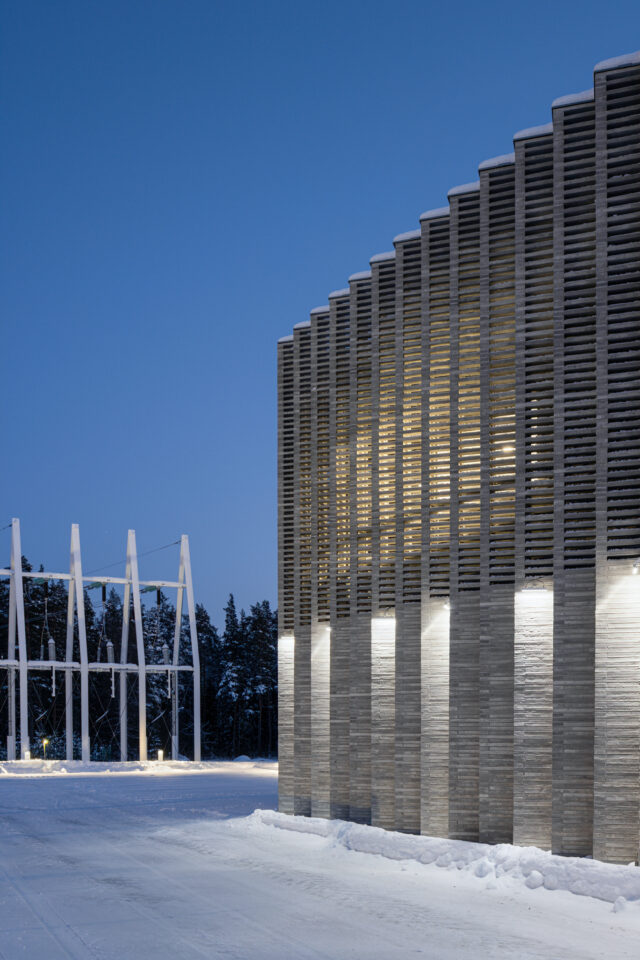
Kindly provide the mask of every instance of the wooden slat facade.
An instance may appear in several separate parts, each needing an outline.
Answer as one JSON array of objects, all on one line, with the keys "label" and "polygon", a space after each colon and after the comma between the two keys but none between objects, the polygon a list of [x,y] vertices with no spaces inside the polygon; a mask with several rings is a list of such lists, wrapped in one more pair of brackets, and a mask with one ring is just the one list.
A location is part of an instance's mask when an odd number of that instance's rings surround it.
[{"label": "wooden slat facade", "polygon": [[491,842],[514,842],[621,863],[637,859],[640,836],[640,54],[597,65],[592,90],[553,101],[551,123],[515,134],[513,153],[480,164],[478,182],[450,190],[447,206],[422,215],[419,229],[394,237],[394,250],[380,255],[278,344],[279,804],[286,813],[349,819],[408,832]]}]

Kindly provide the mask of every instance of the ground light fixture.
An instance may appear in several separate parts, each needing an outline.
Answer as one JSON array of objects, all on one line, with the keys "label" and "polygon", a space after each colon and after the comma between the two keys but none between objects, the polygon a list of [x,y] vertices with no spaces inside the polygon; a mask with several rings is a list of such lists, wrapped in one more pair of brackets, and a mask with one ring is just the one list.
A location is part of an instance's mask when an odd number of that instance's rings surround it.
[{"label": "ground light fixture", "polygon": [[49,739],[47,738],[43,738],[42,740],[43,752],[43,756],[45,760],[46,758],[46,750],[47,746],[49,743]]},{"label": "ground light fixture", "polygon": [[162,749],[158,749],[157,754],[157,760],[159,761],[163,761],[164,759],[164,750]]}]

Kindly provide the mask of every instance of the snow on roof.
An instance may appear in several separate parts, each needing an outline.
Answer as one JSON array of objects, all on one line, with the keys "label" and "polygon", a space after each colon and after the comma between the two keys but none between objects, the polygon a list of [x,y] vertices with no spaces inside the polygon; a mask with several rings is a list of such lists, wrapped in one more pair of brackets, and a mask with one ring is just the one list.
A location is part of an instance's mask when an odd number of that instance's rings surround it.
[{"label": "snow on roof", "polygon": [[392,239],[394,244],[412,240],[417,239],[421,237],[421,233],[420,229],[414,230],[399,234]]},{"label": "snow on roof", "polygon": [[513,152],[508,154],[502,155],[483,161],[478,168],[480,171],[490,169],[515,163],[515,155]]},{"label": "snow on roof", "polygon": [[311,315],[328,313],[330,309],[328,304],[323,306],[314,307],[310,312]]},{"label": "snow on roof", "polygon": [[594,96],[594,92],[593,88],[578,93],[566,95],[555,99],[552,103],[552,108],[562,107],[593,100]]},{"label": "snow on roof", "polygon": [[328,299],[332,299],[346,297],[350,295],[350,291],[349,288],[345,288],[336,290],[328,294]]},{"label": "snow on roof", "polygon": [[550,134],[553,132],[553,123],[548,123],[546,124],[524,129],[519,131],[514,135],[513,140],[529,139]]},{"label": "snow on roof", "polygon": [[450,209],[447,205],[446,207],[434,208],[435,209],[428,210],[421,214],[419,219],[421,221],[429,219],[434,219],[440,217],[448,216],[450,213]]},{"label": "snow on roof", "polygon": [[601,61],[595,65],[594,72],[598,72],[620,68],[626,66],[640,65],[640,51],[636,51],[632,53]]},{"label": "snow on roof", "polygon": [[355,274],[350,275],[348,279],[350,283],[355,281],[366,280],[371,278],[371,270],[366,270],[368,271],[364,271],[353,273]]},{"label": "snow on roof", "polygon": [[310,327],[310,320],[306,320],[294,325],[294,330],[298,330],[305,329]]},{"label": "snow on roof", "polygon": [[293,335],[291,334],[282,337],[278,339],[278,343],[285,343],[292,342],[293,340]]},{"label": "snow on roof", "polygon": [[464,194],[477,191],[480,189],[480,181],[475,181],[475,182],[464,184],[451,188],[448,192],[448,197]]},{"label": "snow on roof", "polygon": [[371,264],[390,260],[396,258],[396,250],[380,253],[375,255],[370,258],[370,262]]}]

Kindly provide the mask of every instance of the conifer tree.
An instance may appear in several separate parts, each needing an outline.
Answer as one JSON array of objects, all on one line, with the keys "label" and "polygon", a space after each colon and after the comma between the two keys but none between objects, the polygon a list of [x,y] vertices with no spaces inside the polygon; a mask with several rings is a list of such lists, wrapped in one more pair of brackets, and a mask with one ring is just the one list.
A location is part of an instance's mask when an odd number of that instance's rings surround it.
[{"label": "conifer tree", "polygon": [[226,732],[225,743],[232,756],[236,755],[240,736],[241,705],[244,699],[246,684],[246,665],[244,644],[246,629],[246,618],[243,610],[239,619],[237,615],[233,594],[230,595],[225,609],[225,628],[222,640],[221,677],[218,692],[218,698],[221,704]]}]

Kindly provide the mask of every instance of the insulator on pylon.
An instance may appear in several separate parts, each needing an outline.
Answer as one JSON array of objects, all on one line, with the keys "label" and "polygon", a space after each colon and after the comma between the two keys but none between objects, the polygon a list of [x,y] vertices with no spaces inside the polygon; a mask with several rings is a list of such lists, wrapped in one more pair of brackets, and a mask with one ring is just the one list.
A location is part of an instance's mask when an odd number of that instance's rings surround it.
[{"label": "insulator on pylon", "polygon": [[165,642],[162,647],[163,662],[166,664],[170,664],[171,660],[171,654],[170,650],[169,645]]},{"label": "insulator on pylon", "polygon": [[106,646],[107,656],[107,662],[113,663],[115,659],[114,652],[114,646],[112,640],[107,640]]},{"label": "insulator on pylon", "polygon": [[48,640],[48,658],[51,662],[56,660],[56,652],[55,643],[54,639],[50,636]]}]

